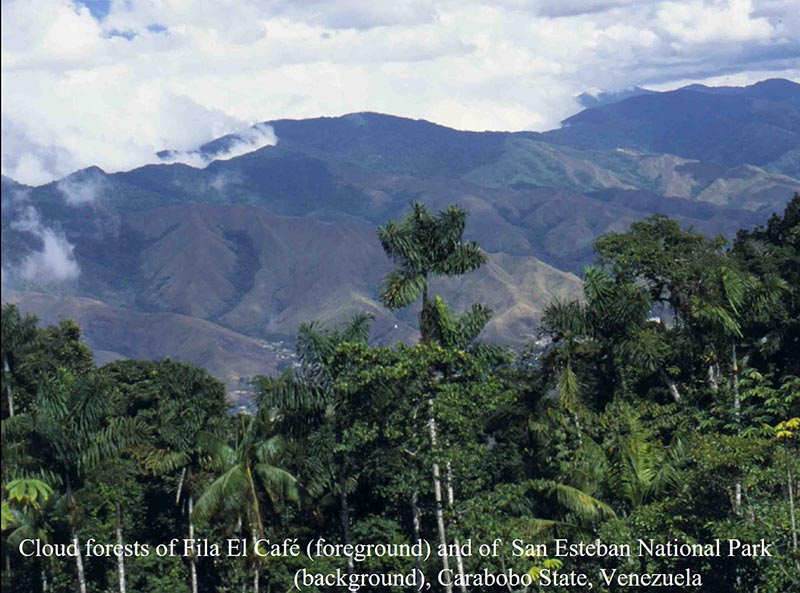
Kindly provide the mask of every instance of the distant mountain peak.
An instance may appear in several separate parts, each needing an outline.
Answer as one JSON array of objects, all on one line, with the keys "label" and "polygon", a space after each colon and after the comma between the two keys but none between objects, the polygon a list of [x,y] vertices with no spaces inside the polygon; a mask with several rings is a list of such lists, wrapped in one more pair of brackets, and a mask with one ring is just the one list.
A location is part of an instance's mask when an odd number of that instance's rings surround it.
[{"label": "distant mountain peak", "polygon": [[717,95],[737,95],[758,98],[763,98],[775,101],[794,100],[800,99],[800,84],[786,79],[775,78],[763,80],[746,86],[726,86],[712,87],[701,84],[692,84],[669,92],[676,92],[689,91]]},{"label": "distant mountain peak", "polygon": [[745,87],[712,87],[696,84],[669,91],[638,94],[617,101],[594,106],[564,120],[561,128],[540,135],[542,140],[581,149],[601,149],[625,148],[652,153],[666,153],[686,158],[712,162],[731,167],[747,163],[793,175],[799,171],[797,155],[800,150],[800,84],[786,79],[768,79]]},{"label": "distant mountain peak", "polygon": [[657,93],[655,91],[636,86],[635,87],[616,91],[585,92],[575,97],[584,108],[591,108],[618,102],[633,97],[648,94]]}]

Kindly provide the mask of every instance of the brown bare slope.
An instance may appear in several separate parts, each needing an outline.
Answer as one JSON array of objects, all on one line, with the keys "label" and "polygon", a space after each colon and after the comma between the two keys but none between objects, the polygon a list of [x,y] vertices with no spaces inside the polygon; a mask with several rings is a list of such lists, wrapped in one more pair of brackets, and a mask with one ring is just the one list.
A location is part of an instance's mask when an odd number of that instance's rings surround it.
[{"label": "brown bare slope", "polygon": [[[381,279],[391,268],[371,225],[349,221],[328,221],[276,215],[254,206],[198,204],[131,214],[126,221],[148,246],[140,255],[148,306],[190,315],[204,315],[237,332],[265,337],[293,335],[300,323],[313,319],[332,324],[362,310],[375,315],[375,333],[382,342],[413,338],[413,316],[402,312],[397,316],[380,305],[378,295]],[[549,298],[576,295],[580,288],[576,276],[557,270],[532,256],[491,254],[488,266],[459,280],[434,280],[431,285],[458,308],[465,308],[477,301],[488,304],[498,313],[484,335],[517,345],[531,332]],[[237,248],[225,237],[233,237],[248,250]],[[479,227],[486,217],[479,211],[475,216]],[[236,255],[248,251],[246,265]]]},{"label": "brown bare slope", "polygon": [[101,352],[100,363],[116,358],[160,359],[167,357],[203,366],[213,375],[223,380],[230,389],[236,388],[242,378],[248,378],[258,374],[273,374],[280,367],[291,362],[291,351],[278,345],[243,335],[201,319],[173,313],[142,313],[130,309],[111,306],[97,300],[81,297],[64,297],[28,292],[15,292],[10,294],[10,301],[17,302],[23,311],[34,314],[46,324],[54,324],[64,319],[73,319],[81,326],[86,343],[96,352]]}]

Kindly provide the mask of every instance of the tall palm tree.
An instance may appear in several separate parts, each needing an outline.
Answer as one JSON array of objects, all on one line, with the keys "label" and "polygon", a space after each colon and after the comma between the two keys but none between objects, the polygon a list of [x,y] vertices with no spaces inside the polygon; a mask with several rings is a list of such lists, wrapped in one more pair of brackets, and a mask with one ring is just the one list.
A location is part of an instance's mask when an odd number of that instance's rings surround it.
[{"label": "tall palm tree", "polygon": [[[195,528],[192,516],[195,498],[195,478],[203,467],[203,460],[207,456],[200,443],[198,437],[201,431],[212,432],[225,413],[225,396],[222,384],[210,378],[202,369],[186,364],[168,360],[157,363],[125,362],[116,364],[113,372],[132,382],[133,396],[129,400],[138,400],[136,412],[146,416],[155,429],[145,446],[141,447],[139,456],[146,471],[158,475],[179,474],[175,497],[175,504],[185,504],[188,526],[188,539],[193,540],[195,536]],[[198,593],[197,559],[193,554],[189,559],[190,587],[192,593]]]},{"label": "tall palm tree", "polygon": [[486,256],[474,241],[464,242],[462,238],[468,213],[459,206],[451,205],[434,217],[421,202],[412,202],[412,209],[401,223],[390,221],[377,231],[385,253],[399,266],[384,278],[380,298],[382,303],[391,309],[406,307],[422,296],[422,308],[420,314],[420,328],[422,343],[433,340],[433,329],[430,316],[432,303],[428,293],[428,279],[434,276],[456,276],[475,270],[487,261]]},{"label": "tall palm tree", "polygon": [[86,593],[87,586],[78,530],[78,512],[76,494],[89,472],[99,464],[115,458],[124,450],[140,440],[144,430],[142,423],[137,419],[114,416],[109,386],[97,375],[75,376],[64,370],[59,377],[48,376],[43,379],[30,410],[4,421],[6,430],[24,436],[21,440],[27,443],[30,458],[46,470],[52,484],[62,489],[62,502],[65,507],[71,531],[71,539],[77,545],[78,553],[75,558],[80,593]]},{"label": "tall palm tree", "polygon": [[[285,470],[277,466],[283,447],[282,437],[270,434],[271,423],[258,416],[241,414],[235,419],[237,432],[236,445],[232,446],[223,439],[208,433],[200,433],[198,439],[221,473],[203,492],[193,509],[193,516],[200,520],[207,520],[218,510],[225,508],[238,510],[246,519],[253,541],[264,536],[264,517],[262,502],[264,495],[269,499],[272,509],[277,512],[281,509],[284,502],[298,500],[296,479]],[[259,593],[259,563],[253,562],[253,592]]]},{"label": "tall palm tree", "polygon": [[[459,206],[451,205],[434,217],[421,202],[413,202],[411,210],[402,222],[389,221],[377,231],[385,253],[399,266],[384,278],[380,298],[382,303],[392,310],[408,306],[422,296],[419,324],[422,344],[446,337],[455,338],[458,332],[469,333],[477,326],[482,328],[488,318],[488,310],[475,309],[464,318],[462,327],[457,327],[444,308],[428,295],[428,279],[434,276],[457,276],[475,270],[488,260],[475,241],[463,242],[467,212]],[[441,545],[446,549],[447,543],[443,507],[443,495],[441,472],[438,462],[433,462],[432,469],[438,531]],[[429,413],[428,430],[432,448],[437,448],[437,428],[433,398],[428,401]],[[445,553],[442,557],[443,569],[449,569],[448,557]],[[452,586],[446,586],[446,592],[450,593]]]},{"label": "tall palm tree", "polygon": [[1,320],[2,338],[0,345],[2,351],[3,371],[3,386],[7,401],[8,414],[11,418],[15,415],[14,382],[14,374],[16,363],[21,351],[34,340],[36,334],[35,329],[37,321],[36,317],[29,315],[21,316],[16,304],[8,303],[2,306]]},{"label": "tall palm tree", "polygon": [[[261,409],[274,411],[282,433],[290,437],[294,446],[302,449],[301,455],[296,455],[302,466],[302,488],[314,497],[334,489],[339,499],[340,523],[344,544],[352,543],[350,512],[348,493],[353,478],[347,452],[343,447],[349,409],[353,404],[348,393],[336,388],[334,358],[337,348],[344,343],[367,343],[372,315],[358,314],[342,327],[332,329],[321,327],[315,323],[305,323],[300,326],[297,337],[297,352],[300,365],[277,379],[263,377],[256,379],[260,389],[259,405]],[[348,572],[354,571],[352,556],[348,557]]]},{"label": "tall palm tree", "polygon": [[554,348],[553,360],[559,383],[559,392],[563,405],[573,414],[579,406],[579,385],[575,370],[575,362],[581,349],[590,343],[596,345],[604,368],[613,370],[606,380],[624,385],[629,378],[625,375],[625,369],[632,367],[639,373],[657,373],[668,389],[674,401],[680,402],[681,394],[677,384],[665,369],[669,351],[666,330],[661,323],[653,323],[648,319],[652,306],[652,300],[645,289],[619,276],[615,278],[604,270],[588,267],[585,272],[583,285],[585,301],[553,302],[546,307],[542,321],[543,330],[552,336]]}]

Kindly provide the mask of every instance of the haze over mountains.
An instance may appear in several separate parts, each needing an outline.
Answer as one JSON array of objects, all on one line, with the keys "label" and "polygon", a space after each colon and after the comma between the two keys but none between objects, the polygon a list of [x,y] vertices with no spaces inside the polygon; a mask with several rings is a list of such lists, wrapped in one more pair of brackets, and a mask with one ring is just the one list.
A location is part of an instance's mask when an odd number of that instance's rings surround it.
[{"label": "haze over mountains", "polygon": [[[576,274],[592,259],[591,244],[600,234],[625,230],[630,223],[660,211],[711,235],[760,224],[800,190],[800,84],[771,79],[745,88],[690,87],[665,93],[637,92],[597,98],[593,106],[565,121],[563,128],[546,133],[462,132],[431,123],[372,113],[303,120],[277,120],[206,144],[190,155],[164,152],[162,158],[208,164],[203,169],[173,162],[110,175],[95,167],[79,171],[55,183],[33,188],[2,178],[2,241],[4,300],[10,299],[49,322],[68,316],[82,324],[88,343],[105,357],[174,358],[201,364],[233,387],[242,378],[274,371],[290,361],[291,339],[299,323],[315,319],[332,323],[360,310],[376,315],[375,340],[382,343],[415,339],[415,310],[392,313],[378,303],[379,280],[391,267],[376,238],[376,226],[401,216],[411,200],[421,200],[435,210],[456,202],[471,211],[465,237],[478,241],[490,255],[489,264],[474,274],[455,280],[434,280],[433,288],[460,310],[479,300],[496,311],[484,337],[518,346],[534,334],[541,311],[550,299],[577,295],[580,283]],[[278,143],[225,160],[254,138]]]}]

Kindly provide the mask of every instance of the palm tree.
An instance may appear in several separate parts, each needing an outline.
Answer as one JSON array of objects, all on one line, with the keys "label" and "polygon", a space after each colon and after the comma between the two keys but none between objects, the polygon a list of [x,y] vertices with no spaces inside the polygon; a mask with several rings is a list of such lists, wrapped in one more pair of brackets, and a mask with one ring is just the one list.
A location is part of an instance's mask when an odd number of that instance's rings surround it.
[{"label": "palm tree", "polygon": [[577,419],[576,410],[580,407],[578,379],[575,372],[575,363],[586,344],[593,344],[598,348],[601,367],[610,370],[605,380],[612,385],[619,383],[624,389],[630,377],[626,373],[626,369],[635,369],[636,373],[658,373],[676,404],[681,401],[681,394],[677,384],[665,369],[669,352],[666,331],[662,324],[647,319],[652,307],[652,300],[645,289],[619,276],[615,278],[603,270],[589,267],[585,270],[583,286],[585,301],[553,302],[546,307],[542,321],[542,329],[553,337],[554,354],[552,358],[559,382],[559,394],[564,407]]},{"label": "palm tree", "polygon": [[686,454],[684,443],[679,433],[675,434],[667,447],[663,444],[642,421],[640,413],[632,405],[616,400],[595,421],[605,437],[600,443],[589,438],[577,452],[578,472],[584,482],[581,487],[603,485],[609,497],[614,496],[626,511],[635,510],[667,490],[680,487],[679,468],[684,461]]},{"label": "palm tree", "polygon": [[29,315],[21,316],[15,304],[8,303],[2,306],[1,322],[2,332],[2,340],[1,344],[3,365],[3,381],[7,402],[9,417],[13,417],[15,413],[15,405],[13,385],[16,362],[22,349],[33,341],[36,335],[35,328],[37,321],[36,317]]},{"label": "palm tree", "polygon": [[[390,221],[378,230],[378,235],[385,252],[399,267],[384,278],[380,298],[382,303],[390,309],[402,308],[409,305],[422,295],[422,307],[418,318],[422,344],[444,338],[458,339],[457,333],[471,334],[474,327],[482,328],[488,318],[488,310],[478,306],[458,324],[442,306],[441,301],[430,299],[428,291],[428,279],[433,276],[457,276],[475,270],[488,260],[476,242],[462,242],[467,213],[462,207],[450,205],[434,217],[421,202],[412,202],[412,209],[401,223]],[[438,462],[433,462],[432,468],[438,532],[441,545],[446,549],[447,543],[444,520],[441,472]],[[430,398],[428,430],[432,448],[437,448],[437,428],[434,413],[434,401]],[[446,553],[442,558],[444,570],[450,568]],[[451,585],[445,589],[450,593]]]},{"label": "palm tree", "polygon": [[[180,471],[175,496],[175,504],[186,503],[188,527],[188,539],[193,540],[195,536],[195,526],[192,518],[195,496],[195,477],[202,467],[206,455],[198,438],[201,431],[212,432],[217,420],[225,416],[225,397],[223,385],[212,379],[202,370],[187,364],[167,360],[159,363],[122,362],[117,364],[115,369],[133,380],[133,386],[138,393],[136,399],[143,400],[139,405],[146,404],[148,408],[137,411],[151,418],[149,422],[156,425],[153,437],[139,454],[147,471],[157,475],[168,475]],[[198,593],[197,558],[192,554],[189,559],[191,593]],[[126,366],[145,367],[144,377],[136,373],[136,368],[126,370]],[[153,372],[155,376],[154,385],[147,386]]]},{"label": "palm tree", "polygon": [[[352,543],[350,512],[348,493],[352,479],[348,455],[343,446],[349,408],[353,404],[347,393],[335,387],[334,357],[339,346],[345,343],[367,343],[372,315],[358,314],[342,327],[334,329],[321,327],[315,323],[304,323],[299,327],[296,348],[300,366],[277,379],[261,377],[256,380],[260,390],[259,406],[263,410],[272,410],[276,413],[281,432],[293,438],[292,445],[303,450],[296,457],[302,465],[303,489],[313,496],[320,496],[331,489],[335,490],[339,500],[340,523],[344,544]],[[352,572],[354,568],[352,557],[348,556],[348,571]]]},{"label": "palm tree", "polygon": [[115,457],[140,439],[144,428],[138,419],[125,418],[113,415],[108,385],[96,375],[76,377],[64,370],[59,377],[44,377],[30,410],[4,421],[7,432],[23,435],[21,441],[28,444],[28,456],[46,470],[53,485],[63,488],[62,501],[66,509],[72,540],[79,550],[75,558],[80,593],[86,593],[87,587],[78,529],[78,509],[75,495],[88,473],[99,464]]},{"label": "palm tree", "polygon": [[580,399],[580,389],[574,367],[581,341],[586,340],[590,334],[590,324],[586,306],[577,301],[566,302],[554,301],[545,308],[542,319],[542,329],[551,335],[554,347],[554,354],[552,362],[558,378],[558,387],[559,401],[566,412],[570,414],[579,435],[582,429],[579,414],[581,404]]},{"label": "palm tree", "polygon": [[[203,492],[193,509],[193,516],[200,520],[208,520],[214,512],[223,508],[234,508],[244,515],[249,526],[253,542],[264,535],[264,524],[261,499],[266,495],[274,511],[280,511],[284,502],[298,500],[296,479],[286,471],[276,466],[283,450],[283,441],[281,437],[269,434],[270,422],[253,415],[241,414],[236,420],[237,437],[235,447],[213,434],[201,432],[198,439],[221,473]],[[253,591],[259,593],[259,565],[256,560],[253,564]]]},{"label": "palm tree", "polygon": [[[52,524],[54,504],[57,498],[53,496],[54,492],[46,482],[35,478],[18,478],[8,482],[4,489],[8,494],[8,501],[4,495],[3,504],[3,518],[2,531],[9,530],[6,541],[11,548],[17,548],[22,541],[28,539],[37,539],[43,542],[50,542],[54,530]],[[50,581],[47,568],[48,559],[35,559],[39,569],[42,592],[48,593]]]},{"label": "palm tree", "polygon": [[458,206],[452,205],[440,212],[438,217],[431,215],[425,206],[419,202],[413,202],[411,211],[401,223],[391,221],[378,229],[378,235],[385,252],[399,267],[384,278],[380,298],[383,304],[393,310],[408,306],[422,295],[422,308],[420,314],[420,331],[423,344],[434,339],[431,316],[432,303],[428,293],[428,279],[433,276],[456,276],[475,270],[488,260],[475,242],[463,242],[462,238],[468,212]]}]

